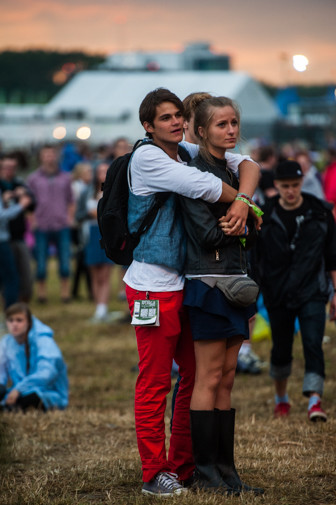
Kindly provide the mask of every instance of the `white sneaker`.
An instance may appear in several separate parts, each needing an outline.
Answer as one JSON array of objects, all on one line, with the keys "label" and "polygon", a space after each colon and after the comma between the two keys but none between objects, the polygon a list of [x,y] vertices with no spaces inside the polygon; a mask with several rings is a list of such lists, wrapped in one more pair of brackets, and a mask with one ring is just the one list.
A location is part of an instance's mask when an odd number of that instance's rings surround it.
[{"label": "white sneaker", "polygon": [[179,495],[189,491],[185,488],[178,482],[176,474],[168,472],[160,472],[149,482],[144,484],[142,490],[143,494],[155,495],[160,497]]}]

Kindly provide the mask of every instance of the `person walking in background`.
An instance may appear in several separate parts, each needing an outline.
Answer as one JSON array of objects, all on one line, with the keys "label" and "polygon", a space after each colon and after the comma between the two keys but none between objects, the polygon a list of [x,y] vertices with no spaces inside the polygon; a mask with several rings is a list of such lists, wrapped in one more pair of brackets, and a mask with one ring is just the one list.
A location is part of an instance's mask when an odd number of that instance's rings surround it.
[{"label": "person walking in background", "polygon": [[309,152],[306,150],[301,150],[296,152],[295,159],[300,165],[303,173],[303,177],[302,190],[303,192],[311,194],[316,197],[321,199],[325,199],[322,183],[322,179],[317,169],[313,164]]},{"label": "person walking in background", "polygon": [[110,285],[111,269],[113,262],[107,258],[105,252],[100,246],[100,237],[99,228],[97,222],[97,204],[102,195],[101,185],[105,180],[109,164],[102,161],[96,167],[93,183],[82,193],[79,199],[76,214],[76,220],[82,224],[82,229],[84,248],[84,261],[90,272],[93,299],[96,305],[95,313],[91,322],[102,322],[108,320],[108,306],[110,291]]},{"label": "person walking in background", "polygon": [[295,161],[286,160],[276,166],[274,179],[279,195],[267,201],[264,209],[264,222],[257,241],[255,264],[256,279],[260,286],[269,316],[272,335],[272,343],[270,375],[274,379],[275,391],[275,417],[289,416],[291,406],[287,390],[288,381],[292,367],[292,352],[295,318],[299,320],[305,363],[305,371],[303,383],[303,395],[308,397],[308,416],[311,421],[321,420],[326,422],[327,416],[321,406],[325,375],[324,356],[322,346],[325,324],[325,308],[329,298],[329,283],[328,272],[332,281],[333,295],[330,304],[330,320],[336,320],[336,232],[330,204],[302,191],[303,173],[300,165]]},{"label": "person walking in background", "polygon": [[41,166],[27,178],[27,183],[36,198],[36,207],[32,217],[32,226],[34,230],[36,243],[35,248],[37,267],[37,295],[39,303],[45,303],[47,299],[47,286],[46,282],[48,253],[50,244],[56,244],[59,264],[59,275],[61,279],[61,300],[66,303],[70,300],[70,288],[69,284],[70,268],[70,255],[71,237],[70,230],[74,217],[74,203],[71,185],[71,177],[67,173],[60,170],[58,159],[58,153],[56,147],[45,145],[40,152]]},{"label": "person walking in background", "polygon": [[[132,151],[132,146],[129,140],[125,137],[118,137],[112,144],[111,154],[112,156],[112,160],[116,159]],[[123,266],[115,265],[115,269],[117,270],[118,276],[118,290],[117,299],[120,301],[126,301],[125,285],[123,279],[127,266]]]},{"label": "person walking in background", "polygon": [[[195,350],[196,366],[196,377],[190,405],[191,437],[196,468],[194,484],[197,488],[219,490],[232,494],[238,494],[242,491],[252,491],[257,494],[263,493],[263,489],[251,487],[241,482],[234,465],[234,437],[235,411],[231,405],[231,393],[233,386],[239,350],[244,339],[249,339],[249,318],[253,316],[258,288],[255,284],[252,297],[244,300],[244,307],[233,306],[222,291],[221,284],[230,280],[245,279],[247,272],[247,258],[245,247],[255,234],[254,219],[249,219],[242,235],[233,236],[225,234],[230,227],[225,220],[218,221],[228,212],[229,203],[211,203],[184,197],[180,199],[187,238],[187,252],[185,268],[186,281],[184,303],[188,310]],[[238,108],[231,99],[224,97],[212,97],[202,101],[195,109],[194,130],[200,144],[200,154],[189,163],[203,172],[213,174],[237,190],[239,186],[238,178],[227,168],[225,157],[226,150],[234,148],[239,138],[240,128],[240,116]],[[239,193],[237,199],[242,198],[245,204],[258,210],[246,196]]]},{"label": "person walking in background", "polygon": [[90,186],[93,176],[93,171],[91,163],[87,162],[80,162],[76,164],[72,173],[72,189],[75,206],[75,218],[72,229],[72,242],[74,246],[74,264],[73,279],[71,293],[72,298],[74,299],[78,298],[80,279],[82,275],[85,277],[86,285],[89,298],[92,298],[91,280],[89,270],[85,262],[84,253],[84,248],[82,226],[82,224],[76,219],[78,206],[81,194]]},{"label": "person walking in background", "polygon": [[65,409],[68,404],[68,386],[67,369],[60,350],[53,337],[53,330],[32,315],[28,306],[23,303],[16,303],[7,308],[5,315],[8,332],[0,341],[0,372],[1,406],[7,410],[26,410],[30,408],[40,409],[45,411],[54,408]]},{"label": "person walking in background", "polygon": [[33,287],[33,279],[31,263],[31,253],[25,241],[25,234],[27,230],[27,225],[26,214],[33,211],[35,207],[34,196],[22,179],[17,176],[18,166],[18,158],[16,154],[9,154],[3,157],[0,163],[0,190],[2,191],[3,201],[6,207],[8,207],[18,202],[20,195],[27,194],[31,200],[31,205],[27,208],[23,210],[14,218],[9,221],[8,225],[10,236],[10,243],[14,256],[19,279],[19,300],[28,303],[32,297]]},{"label": "person walking in background", "polygon": [[323,187],[325,195],[325,199],[329,202],[333,204],[333,214],[336,221],[336,148],[330,148],[328,151],[328,163],[322,177]]}]

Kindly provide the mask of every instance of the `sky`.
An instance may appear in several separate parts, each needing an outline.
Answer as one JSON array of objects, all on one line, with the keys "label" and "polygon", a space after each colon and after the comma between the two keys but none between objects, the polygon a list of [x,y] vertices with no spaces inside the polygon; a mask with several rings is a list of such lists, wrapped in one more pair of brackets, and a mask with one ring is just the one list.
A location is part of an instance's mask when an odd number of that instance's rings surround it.
[{"label": "sky", "polygon": [[[186,44],[199,41],[209,42],[214,52],[229,54],[232,70],[243,71],[255,78],[269,84],[284,86],[292,84],[317,84],[336,83],[336,0],[220,0],[21,0],[0,0],[0,51],[8,49],[16,50],[31,49],[83,50],[92,53],[108,54],[124,51],[182,51]],[[292,56],[296,54],[303,54],[308,58],[309,63],[306,72],[298,72],[293,69]]]}]

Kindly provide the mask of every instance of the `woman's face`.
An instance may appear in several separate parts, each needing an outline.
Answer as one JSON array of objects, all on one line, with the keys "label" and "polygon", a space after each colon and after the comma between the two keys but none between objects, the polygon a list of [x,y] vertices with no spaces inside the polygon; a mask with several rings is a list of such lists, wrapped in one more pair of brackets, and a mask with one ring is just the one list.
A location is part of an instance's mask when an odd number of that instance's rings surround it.
[{"label": "woman's face", "polygon": [[92,178],[92,170],[91,166],[88,165],[83,168],[81,176],[82,181],[86,184],[88,184],[91,182]]},{"label": "woman's face", "polygon": [[233,149],[236,145],[239,134],[239,122],[236,114],[234,110],[231,106],[225,106],[223,107],[216,107],[211,111],[213,112],[207,132],[201,127],[199,127],[199,133],[205,140],[207,148],[212,155],[218,158],[223,158],[227,149]]},{"label": "woman's face", "polygon": [[107,172],[109,165],[108,163],[100,163],[97,168],[97,175],[96,175],[98,182],[102,183],[103,182],[105,181]]},{"label": "woman's face", "polygon": [[29,327],[29,323],[27,315],[24,313],[18,313],[12,315],[6,320],[6,324],[9,332],[15,339],[20,345],[25,342],[27,338]]}]

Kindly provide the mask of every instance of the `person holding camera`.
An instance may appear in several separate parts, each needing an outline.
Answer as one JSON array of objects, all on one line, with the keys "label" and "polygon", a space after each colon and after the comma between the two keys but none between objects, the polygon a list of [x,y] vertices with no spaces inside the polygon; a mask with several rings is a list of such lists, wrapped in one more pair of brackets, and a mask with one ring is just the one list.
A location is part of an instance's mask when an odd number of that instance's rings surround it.
[{"label": "person holding camera", "polygon": [[32,198],[24,191],[20,191],[16,196],[16,203],[15,201],[7,207],[7,200],[6,193],[4,194],[0,191],[0,280],[1,292],[3,296],[5,308],[18,301],[19,293],[19,277],[17,271],[14,254],[11,246],[10,239],[9,222],[14,219],[32,204]]},{"label": "person holding camera", "polygon": [[1,161],[0,180],[0,189],[2,192],[3,202],[6,207],[9,207],[20,201],[21,196],[28,195],[31,200],[31,204],[20,212],[16,217],[10,220],[8,224],[10,236],[10,246],[14,255],[15,263],[19,278],[19,300],[27,303],[31,300],[33,291],[33,278],[31,262],[31,253],[25,240],[27,231],[27,215],[35,209],[35,199],[32,193],[27,186],[22,178],[18,176],[19,160],[18,155],[14,152],[5,155]]}]

